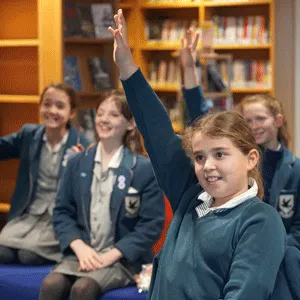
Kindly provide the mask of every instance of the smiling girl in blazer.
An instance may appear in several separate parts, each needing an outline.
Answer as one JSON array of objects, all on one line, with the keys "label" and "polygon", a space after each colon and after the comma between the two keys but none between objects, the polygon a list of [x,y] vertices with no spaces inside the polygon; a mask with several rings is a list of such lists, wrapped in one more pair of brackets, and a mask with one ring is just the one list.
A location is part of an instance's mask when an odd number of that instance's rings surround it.
[{"label": "smiling girl in blazer", "polygon": [[77,95],[75,90],[71,87],[62,83],[48,85],[41,94],[39,108],[42,125],[30,124],[24,125],[20,131],[0,138],[0,159],[4,160],[17,158],[20,160],[19,171],[8,217],[8,222],[0,233],[0,263],[18,263],[34,265],[57,262],[61,257],[58,240],[54,236],[52,221],[52,211],[55,201],[57,188],[72,146],[81,142],[88,147],[89,141],[70,125],[70,121],[75,117],[77,105]]},{"label": "smiling girl in blazer", "polygon": [[95,124],[100,141],[93,147],[79,154],[69,161],[59,190],[53,219],[54,227],[59,239],[64,258],[44,281],[41,288],[40,300],[68,299],[69,294],[72,299],[94,299],[100,294],[112,289],[125,286],[134,283],[134,275],[140,271],[142,264],[151,262],[153,257],[152,246],[158,238],[162,229],[164,218],[164,205],[163,196],[156,182],[149,159],[136,153],[141,151],[138,134],[134,120],[123,95],[114,93],[100,103],[97,109]]}]

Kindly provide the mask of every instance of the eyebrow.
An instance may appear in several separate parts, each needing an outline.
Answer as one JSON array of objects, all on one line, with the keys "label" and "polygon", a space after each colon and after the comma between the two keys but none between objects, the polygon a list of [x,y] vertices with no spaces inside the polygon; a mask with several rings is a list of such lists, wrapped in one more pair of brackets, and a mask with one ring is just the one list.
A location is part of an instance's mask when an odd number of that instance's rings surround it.
[{"label": "eyebrow", "polygon": [[[216,152],[219,151],[228,151],[229,149],[229,147],[214,147],[216,148],[212,148],[212,151]],[[203,152],[203,150],[200,150],[193,152],[193,155],[195,155]]]}]

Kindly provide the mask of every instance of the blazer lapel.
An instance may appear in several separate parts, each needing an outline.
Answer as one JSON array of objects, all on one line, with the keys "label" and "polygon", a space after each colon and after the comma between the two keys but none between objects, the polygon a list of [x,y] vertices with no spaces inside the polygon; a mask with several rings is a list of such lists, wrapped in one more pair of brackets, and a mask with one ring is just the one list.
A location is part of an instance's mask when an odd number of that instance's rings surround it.
[{"label": "blazer lapel", "polygon": [[[276,171],[273,178],[270,193],[270,203],[273,207],[277,208],[280,192],[283,188],[284,189],[293,169],[292,164],[294,160],[292,153],[284,148],[283,151],[283,156],[276,169]],[[288,168],[285,166],[289,166]]]},{"label": "blazer lapel", "polygon": [[132,169],[135,163],[135,161],[131,152],[128,148],[125,147],[123,157],[119,167],[116,173],[116,180],[113,188],[110,205],[110,209],[111,219],[114,223],[117,217],[120,208],[124,200],[128,190],[131,184],[133,173]]},{"label": "blazer lapel", "polygon": [[36,132],[33,138],[33,141],[30,146],[29,150],[30,170],[30,182],[31,188],[32,188],[35,181],[36,181],[39,169],[39,165],[41,149],[42,148],[44,131],[44,126],[40,126]]},{"label": "blazer lapel", "polygon": [[72,149],[71,148],[79,142],[78,138],[79,136],[78,132],[73,128],[71,127],[69,130],[69,135],[65,146],[64,151],[61,158],[59,170],[58,178],[61,178],[62,173],[66,165],[69,153]]},{"label": "blazer lapel", "polygon": [[97,145],[95,145],[85,153],[83,159],[81,160],[79,173],[80,187],[80,192],[81,206],[85,215],[87,219],[86,222],[87,220],[88,227],[90,227],[90,213],[91,193],[91,189],[93,176],[94,162],[95,155],[96,153]]}]

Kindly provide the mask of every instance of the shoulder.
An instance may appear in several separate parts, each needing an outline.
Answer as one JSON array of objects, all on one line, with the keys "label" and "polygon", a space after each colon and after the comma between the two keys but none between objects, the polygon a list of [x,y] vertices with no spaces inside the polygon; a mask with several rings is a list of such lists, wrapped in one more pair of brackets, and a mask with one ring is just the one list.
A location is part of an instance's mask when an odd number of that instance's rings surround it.
[{"label": "shoulder", "polygon": [[74,166],[77,166],[81,164],[82,162],[83,164],[87,161],[94,158],[97,145],[97,144],[90,146],[85,150],[81,152],[73,154],[71,158],[68,161],[68,165],[67,163],[68,168],[74,168]]},{"label": "shoulder", "polygon": [[20,130],[21,133],[26,134],[34,134],[38,131],[42,131],[44,129],[44,125],[36,124],[24,124]]},{"label": "shoulder", "polygon": [[280,229],[284,229],[281,218],[280,217],[278,213],[271,205],[267,204],[261,200],[257,197],[255,197],[246,201],[243,211],[241,215],[241,221],[242,223],[250,225],[256,223],[260,223],[263,227],[264,225],[268,226],[273,227],[273,231],[276,228]]},{"label": "shoulder", "polygon": [[151,162],[149,158],[143,155],[135,154],[133,154],[136,160],[135,165],[135,169],[140,169],[151,170],[152,172],[152,166]]}]

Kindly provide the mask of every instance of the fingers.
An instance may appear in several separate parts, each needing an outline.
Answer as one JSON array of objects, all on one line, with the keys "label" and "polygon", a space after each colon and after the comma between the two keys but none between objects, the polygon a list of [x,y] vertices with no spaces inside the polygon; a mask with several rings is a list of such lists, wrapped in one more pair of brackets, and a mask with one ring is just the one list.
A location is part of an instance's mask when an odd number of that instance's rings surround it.
[{"label": "fingers", "polygon": [[199,32],[196,32],[196,35],[195,33],[193,39],[192,44],[192,48],[194,51],[197,47],[197,46],[199,39],[200,35]]}]

